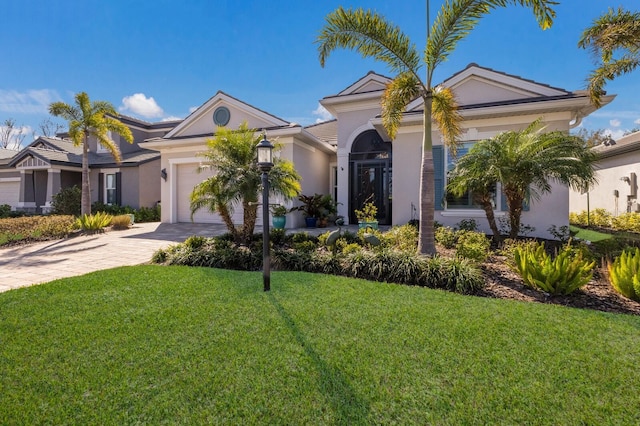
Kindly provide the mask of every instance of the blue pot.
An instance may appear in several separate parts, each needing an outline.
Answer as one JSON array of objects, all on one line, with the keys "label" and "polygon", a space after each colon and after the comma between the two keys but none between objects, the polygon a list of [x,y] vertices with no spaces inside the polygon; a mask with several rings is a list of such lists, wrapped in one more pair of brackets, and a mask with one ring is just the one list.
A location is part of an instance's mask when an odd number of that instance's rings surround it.
[{"label": "blue pot", "polygon": [[310,228],[315,228],[317,225],[317,218],[315,217],[307,217],[305,218],[306,224],[306,226]]},{"label": "blue pot", "polygon": [[272,219],[272,224],[274,229],[284,229],[286,224],[286,216],[273,216]]}]

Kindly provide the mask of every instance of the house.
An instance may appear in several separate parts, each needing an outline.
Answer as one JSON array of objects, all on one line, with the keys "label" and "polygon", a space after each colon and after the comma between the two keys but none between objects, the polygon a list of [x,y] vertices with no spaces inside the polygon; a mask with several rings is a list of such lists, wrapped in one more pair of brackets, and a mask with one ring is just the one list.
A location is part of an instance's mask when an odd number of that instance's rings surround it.
[{"label": "house", "polygon": [[[201,159],[197,154],[206,150],[206,140],[212,137],[216,125],[236,128],[245,120],[251,128],[266,132],[269,139],[278,142],[283,148],[279,155],[293,162],[302,179],[303,194],[330,193],[339,202],[338,211],[350,224],[355,222],[354,211],[368,201],[373,201],[378,208],[378,222],[390,225],[403,224],[416,217],[419,200],[419,190],[423,119],[421,98],[407,105],[396,139],[391,141],[382,126],[380,100],[386,85],[391,79],[372,71],[336,94],[319,101],[336,119],[327,122],[305,127],[282,119],[222,92],[216,94],[165,135],[149,139],[140,146],[160,153],[160,168],[166,172],[166,181],[161,181],[162,221],[167,223],[190,222],[189,195],[195,185],[208,175],[197,172]],[[569,91],[477,65],[471,64],[441,83],[453,90],[457,97],[463,119],[464,132],[459,153],[463,153],[474,143],[508,130],[521,130],[540,117],[550,130],[568,131],[594,110],[585,91]],[[455,159],[444,146],[439,133],[434,128],[434,161],[436,176],[436,222],[453,226],[463,219],[475,218],[483,231],[490,232],[484,212],[472,204],[471,196],[445,200],[446,171],[453,167]],[[568,225],[569,188],[556,183],[551,191],[522,214],[522,223],[537,229],[531,235],[549,238],[548,227]],[[192,217],[195,222],[221,222],[216,214],[201,210]],[[497,218],[506,217],[506,205],[497,187],[495,204]],[[303,226],[302,217],[295,216],[287,224],[291,227]],[[241,223],[243,213],[236,207],[234,220]],[[605,106],[614,96],[606,96],[603,100]]]},{"label": "house", "polygon": [[[117,134],[109,135],[118,145],[122,154],[122,160],[120,164],[115,163],[110,153],[93,138],[89,138],[89,161],[91,198],[92,202],[100,201],[106,204],[128,205],[135,208],[154,206],[160,199],[160,155],[156,152],[141,148],[139,143],[146,139],[165,134],[179,123],[175,121],[155,123],[149,123],[121,115],[118,119],[130,128],[134,137],[134,143],[130,144],[122,139]],[[48,212],[52,199],[61,189],[81,184],[82,166],[82,147],[65,138],[39,137],[23,149],[5,160],[0,159],[0,188],[2,192],[1,201],[12,206],[13,209],[37,213]]]},{"label": "house", "polygon": [[604,209],[615,216],[628,212],[640,212],[640,204],[638,200],[638,175],[640,175],[640,131],[627,135],[615,141],[612,139],[591,149],[600,155],[596,165],[597,169],[598,184],[587,192],[572,191],[570,198],[570,211],[578,213],[586,210]]}]

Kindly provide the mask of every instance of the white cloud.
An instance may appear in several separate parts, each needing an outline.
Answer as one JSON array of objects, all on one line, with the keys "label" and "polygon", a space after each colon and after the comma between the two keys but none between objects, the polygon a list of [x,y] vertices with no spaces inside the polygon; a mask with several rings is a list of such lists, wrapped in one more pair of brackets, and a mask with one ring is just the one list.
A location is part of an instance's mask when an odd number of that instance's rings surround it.
[{"label": "white cloud", "polygon": [[44,114],[48,113],[48,106],[53,102],[61,100],[61,98],[55,90],[45,89],[39,90],[29,90],[25,92],[21,92],[14,90],[0,90],[0,111],[7,113],[32,114]]},{"label": "white cloud", "polygon": [[161,117],[165,111],[158,105],[153,97],[148,98],[142,93],[137,93],[130,96],[126,96],[121,100],[123,105],[119,107],[119,111],[128,111],[146,118],[154,118]]},{"label": "white cloud", "polygon": [[606,129],[602,132],[606,135],[610,136],[612,139],[617,140],[623,136],[625,132],[625,130],[619,129]]},{"label": "white cloud", "polygon": [[199,107],[197,106],[193,106],[189,108],[189,112],[190,114],[196,111]]},{"label": "white cloud", "polygon": [[169,121],[182,120],[182,118],[181,117],[173,116],[169,116],[164,118],[160,121]]},{"label": "white cloud", "polygon": [[635,124],[636,124],[640,125],[640,118],[639,118],[635,120],[634,123]]},{"label": "white cloud", "polygon": [[609,121],[609,124],[613,127],[620,127],[622,123],[621,122],[619,119],[613,119]]},{"label": "white cloud", "polygon": [[334,118],[321,104],[318,104],[318,107],[312,112],[314,116],[318,116],[317,120],[316,118],[316,123],[318,123],[330,120]]},{"label": "white cloud", "polygon": [[31,141],[32,131],[32,127],[23,125],[16,127],[15,126],[11,129],[4,125],[0,125],[0,137],[3,146],[6,142],[6,147],[10,149],[21,149],[26,143]]}]

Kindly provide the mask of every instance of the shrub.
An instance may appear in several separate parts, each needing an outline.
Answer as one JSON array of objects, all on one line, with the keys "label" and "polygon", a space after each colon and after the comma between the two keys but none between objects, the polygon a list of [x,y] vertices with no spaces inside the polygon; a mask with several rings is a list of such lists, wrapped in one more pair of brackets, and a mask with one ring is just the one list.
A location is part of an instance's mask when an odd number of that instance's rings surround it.
[{"label": "shrub", "polygon": [[486,260],[489,255],[489,251],[491,242],[484,233],[472,231],[460,231],[456,233],[456,255],[463,258],[478,262],[482,262]]},{"label": "shrub", "polygon": [[457,229],[464,231],[477,231],[478,227],[478,225],[475,219],[469,218],[471,219],[463,219],[457,223]]},{"label": "shrub", "polygon": [[607,268],[609,275],[609,280],[614,289],[619,293],[630,299],[640,302],[640,249],[636,248],[634,251],[628,250],[623,251],[621,255],[615,259],[613,263],[608,263]]},{"label": "shrub", "polygon": [[440,227],[435,230],[435,238],[436,242],[440,244],[445,248],[450,249],[454,248],[457,242],[457,236],[455,230],[449,227]]},{"label": "shrub", "polygon": [[613,218],[612,214],[605,209],[601,208],[598,208],[588,212],[584,210],[579,213],[570,213],[569,218],[570,223],[573,224],[583,226],[591,226],[607,228],[611,227]]},{"label": "shrub", "polygon": [[81,212],[81,188],[76,185],[61,190],[52,197],[52,213],[59,215],[70,215],[79,216]]},{"label": "shrub", "polygon": [[131,224],[131,217],[127,214],[123,214],[125,215],[120,215],[112,217],[111,224],[112,228],[115,229],[121,230],[122,229],[128,229]]},{"label": "shrub", "polygon": [[70,215],[52,215],[48,216],[36,216],[0,219],[0,245],[17,241],[25,241],[46,240],[65,237],[72,232],[74,226],[75,218]]},{"label": "shrub", "polygon": [[9,218],[12,211],[11,206],[7,204],[3,204],[1,205],[0,206],[0,218]]},{"label": "shrub", "polygon": [[540,243],[536,246],[518,247],[514,249],[514,263],[515,269],[521,276],[525,284],[554,295],[568,295],[586,284],[591,280],[595,261],[585,261],[580,253],[572,252],[571,247],[566,247],[553,259],[545,250],[544,244]]},{"label": "shrub", "polygon": [[83,215],[79,217],[76,221],[76,226],[85,231],[100,231],[104,228],[110,225],[113,216],[103,212],[99,212],[91,215]]},{"label": "shrub", "polygon": [[636,233],[640,232],[640,213],[630,212],[629,213],[625,213],[613,218],[611,224],[612,228],[616,230],[623,231],[635,232]]},{"label": "shrub", "polygon": [[564,243],[568,242],[571,236],[571,234],[569,226],[565,225],[558,227],[556,225],[552,225],[552,226],[548,228],[548,232],[556,239]]},{"label": "shrub", "polygon": [[136,222],[140,223],[149,222],[157,222],[161,220],[161,209],[159,204],[154,207],[141,207],[138,209],[133,211],[135,218]]},{"label": "shrub", "polygon": [[401,226],[395,226],[385,233],[381,234],[380,238],[383,246],[395,249],[396,250],[413,252],[417,250],[418,230],[414,226],[408,224]]},{"label": "shrub", "polygon": [[[509,235],[511,227],[509,217],[500,217],[497,224],[499,231],[501,235]],[[520,228],[517,235],[520,236],[525,237],[534,232],[536,228],[530,225],[520,223]]]}]

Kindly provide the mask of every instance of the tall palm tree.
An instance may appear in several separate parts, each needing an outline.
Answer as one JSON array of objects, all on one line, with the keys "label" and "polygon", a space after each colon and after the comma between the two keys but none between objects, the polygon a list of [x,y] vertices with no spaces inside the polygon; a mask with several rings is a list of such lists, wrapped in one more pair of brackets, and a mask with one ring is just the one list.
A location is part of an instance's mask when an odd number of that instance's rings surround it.
[{"label": "tall palm tree", "polygon": [[98,142],[107,148],[117,163],[121,162],[121,155],[118,145],[107,136],[109,131],[119,134],[129,143],[133,143],[133,137],[129,128],[115,118],[119,115],[111,103],[104,101],[97,101],[91,102],[88,95],[83,91],[75,95],[75,105],[70,105],[63,102],[54,102],[49,105],[49,112],[54,116],[58,116],[68,121],[69,125],[69,134],[75,146],[82,146],[83,150],[82,163],[82,182],[81,205],[81,214],[91,214],[91,200],[88,157],[89,148],[88,143],[89,136],[95,136]]},{"label": "tall palm tree", "polygon": [[[445,61],[454,50],[458,42],[468,35],[482,17],[497,7],[505,7],[510,4],[531,7],[542,29],[551,27],[555,13],[551,7],[558,2],[551,0],[445,0],[428,34],[422,63],[416,47],[401,30],[374,12],[339,8],[326,17],[326,23],[317,39],[320,63],[322,67],[331,52],[339,48],[344,48],[358,51],[364,57],[371,57],[387,64],[396,76],[387,86],[381,101],[383,125],[391,138],[395,136],[407,104],[418,97],[423,99],[423,134],[420,191],[420,225],[418,251],[424,254],[435,254],[435,247],[433,227],[434,215],[434,169],[432,147],[432,118],[442,134],[446,144],[454,149],[460,133],[460,117],[453,94],[447,88],[433,88],[433,75],[438,65]],[[426,68],[425,80],[421,79],[420,75],[423,64]]]},{"label": "tall palm tree", "polygon": [[600,62],[597,67],[588,77],[588,87],[592,103],[599,108],[601,104],[601,97],[605,94],[604,87],[606,83],[624,74],[631,72],[640,65],[640,12],[632,12],[619,8],[615,10],[610,8],[607,13],[595,19],[590,27],[586,28],[580,38],[578,46],[592,51],[594,55]]},{"label": "tall palm tree", "polygon": [[[206,208],[211,212],[218,213],[236,241],[247,242],[252,236],[257,218],[258,198],[260,193],[262,173],[256,162],[257,151],[256,147],[261,137],[244,122],[237,131],[222,127],[218,127],[214,138],[207,141],[207,151],[201,154],[206,160],[201,169],[211,169],[215,171],[215,175],[202,181],[192,190],[190,205],[192,215],[200,209]],[[291,162],[275,156],[273,160],[274,165],[269,174],[269,186],[271,194],[280,196],[288,200],[295,198],[301,192],[300,177]],[[243,208],[243,227],[238,231],[232,220],[234,208],[239,202]],[[275,150],[280,148],[276,145]]]},{"label": "tall palm tree", "polygon": [[[517,238],[520,228],[522,211],[524,203],[539,200],[542,194],[551,192],[551,183],[556,182],[568,185],[575,189],[584,189],[596,183],[594,167],[597,155],[586,146],[582,138],[558,131],[546,132],[538,119],[523,130],[504,132],[490,139],[480,141],[473,146],[465,156],[459,159],[450,185],[459,195],[464,189],[482,191],[483,185],[490,182],[500,182],[509,211],[510,238]],[[493,213],[485,209],[490,224]],[[492,228],[494,235],[499,235],[494,221]]]}]

